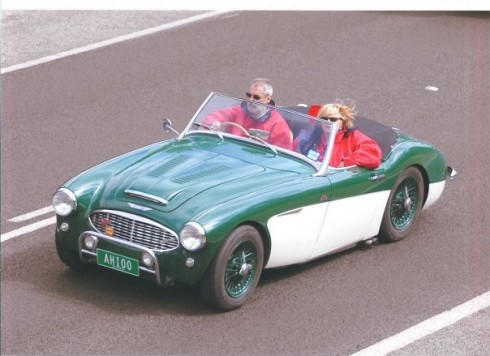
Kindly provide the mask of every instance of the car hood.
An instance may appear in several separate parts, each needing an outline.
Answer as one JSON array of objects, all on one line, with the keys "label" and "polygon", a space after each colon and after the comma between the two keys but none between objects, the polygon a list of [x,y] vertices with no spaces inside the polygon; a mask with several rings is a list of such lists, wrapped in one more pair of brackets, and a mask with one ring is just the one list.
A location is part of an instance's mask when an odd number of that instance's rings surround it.
[{"label": "car hood", "polygon": [[[263,165],[251,163],[243,157],[237,157],[193,147],[187,147],[186,150],[161,150],[154,152],[135,163],[121,169],[108,180],[105,185],[99,192],[99,200],[98,204],[100,208],[128,208],[128,204],[133,208],[142,210],[146,207],[164,212],[173,211],[190,199],[199,194],[218,186],[224,186],[233,181],[234,191],[245,194],[255,187],[250,183],[252,175],[254,183],[267,182],[274,185],[270,178],[270,174],[263,174],[267,170]],[[228,199],[217,192],[217,196],[213,196],[214,203]],[[293,172],[279,172],[275,170],[275,178],[282,176],[290,176]]]}]

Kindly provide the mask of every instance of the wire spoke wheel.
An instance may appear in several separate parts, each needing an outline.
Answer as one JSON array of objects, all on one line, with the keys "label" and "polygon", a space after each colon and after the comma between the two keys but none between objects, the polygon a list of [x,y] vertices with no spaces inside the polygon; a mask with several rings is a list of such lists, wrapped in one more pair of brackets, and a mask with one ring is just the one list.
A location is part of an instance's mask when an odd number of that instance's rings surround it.
[{"label": "wire spoke wheel", "polygon": [[259,281],[263,266],[264,260],[264,248],[261,236],[255,228],[249,225],[242,225],[237,228],[224,240],[211,265],[208,269],[200,284],[201,292],[203,299],[209,304],[223,310],[232,310],[241,307],[250,297],[253,293]]},{"label": "wire spoke wheel", "polygon": [[389,197],[383,217],[379,235],[381,239],[387,242],[393,242],[398,241],[406,237],[411,230],[422,208],[424,196],[424,181],[421,173],[416,167],[411,167],[402,172],[395,183]]},{"label": "wire spoke wheel", "polygon": [[402,229],[413,220],[418,205],[419,193],[417,182],[411,176],[402,182],[398,187],[394,195],[394,197],[391,203],[390,215],[393,226],[397,229]]},{"label": "wire spoke wheel", "polygon": [[225,268],[224,282],[227,293],[234,298],[239,296],[248,289],[254,278],[257,266],[257,252],[253,244],[246,242],[237,246],[233,252]]}]

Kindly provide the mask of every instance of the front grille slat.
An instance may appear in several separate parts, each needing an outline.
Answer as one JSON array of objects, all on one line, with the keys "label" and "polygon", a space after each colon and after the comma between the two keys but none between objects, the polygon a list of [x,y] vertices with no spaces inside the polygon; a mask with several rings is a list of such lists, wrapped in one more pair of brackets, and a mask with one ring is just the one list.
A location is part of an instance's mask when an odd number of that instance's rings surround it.
[{"label": "front grille slat", "polygon": [[[115,211],[102,210],[93,212],[90,216],[90,221],[95,229],[102,234],[134,243],[154,250],[163,251],[168,251],[176,249],[179,245],[178,235],[175,232],[155,222],[139,216],[123,212]],[[112,236],[107,233],[107,231],[112,231]],[[106,229],[110,226],[110,230]]]}]

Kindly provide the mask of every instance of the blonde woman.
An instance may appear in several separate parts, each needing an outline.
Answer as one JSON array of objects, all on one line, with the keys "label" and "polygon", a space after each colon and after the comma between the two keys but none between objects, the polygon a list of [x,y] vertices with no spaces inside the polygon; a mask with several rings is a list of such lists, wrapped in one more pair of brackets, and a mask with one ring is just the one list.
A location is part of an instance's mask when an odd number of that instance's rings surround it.
[{"label": "blonde woman", "polygon": [[[317,116],[322,119],[332,122],[338,127],[331,159],[329,165],[333,167],[340,167],[356,165],[371,169],[375,169],[380,165],[381,159],[381,150],[378,144],[373,140],[354,127],[353,123],[356,113],[356,109],[355,104],[346,104],[340,102],[323,105],[319,110]],[[317,160],[322,162],[325,151],[328,129],[323,132],[311,135],[307,138],[300,135],[294,145],[297,151]]]}]

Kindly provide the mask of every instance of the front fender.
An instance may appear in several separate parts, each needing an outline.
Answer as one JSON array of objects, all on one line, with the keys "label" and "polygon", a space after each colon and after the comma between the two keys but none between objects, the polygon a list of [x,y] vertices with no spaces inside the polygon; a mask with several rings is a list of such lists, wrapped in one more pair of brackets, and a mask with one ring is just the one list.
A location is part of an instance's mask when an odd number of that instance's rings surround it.
[{"label": "front fender", "polygon": [[247,194],[213,207],[197,216],[194,221],[200,223],[207,231],[209,245],[205,247],[215,253],[225,238],[237,227],[244,224],[254,225],[262,236],[266,252],[271,243],[267,224],[270,218],[279,214],[295,209],[320,203],[326,197],[331,196],[331,184],[328,177],[304,176],[293,181],[281,184],[271,189]]}]

